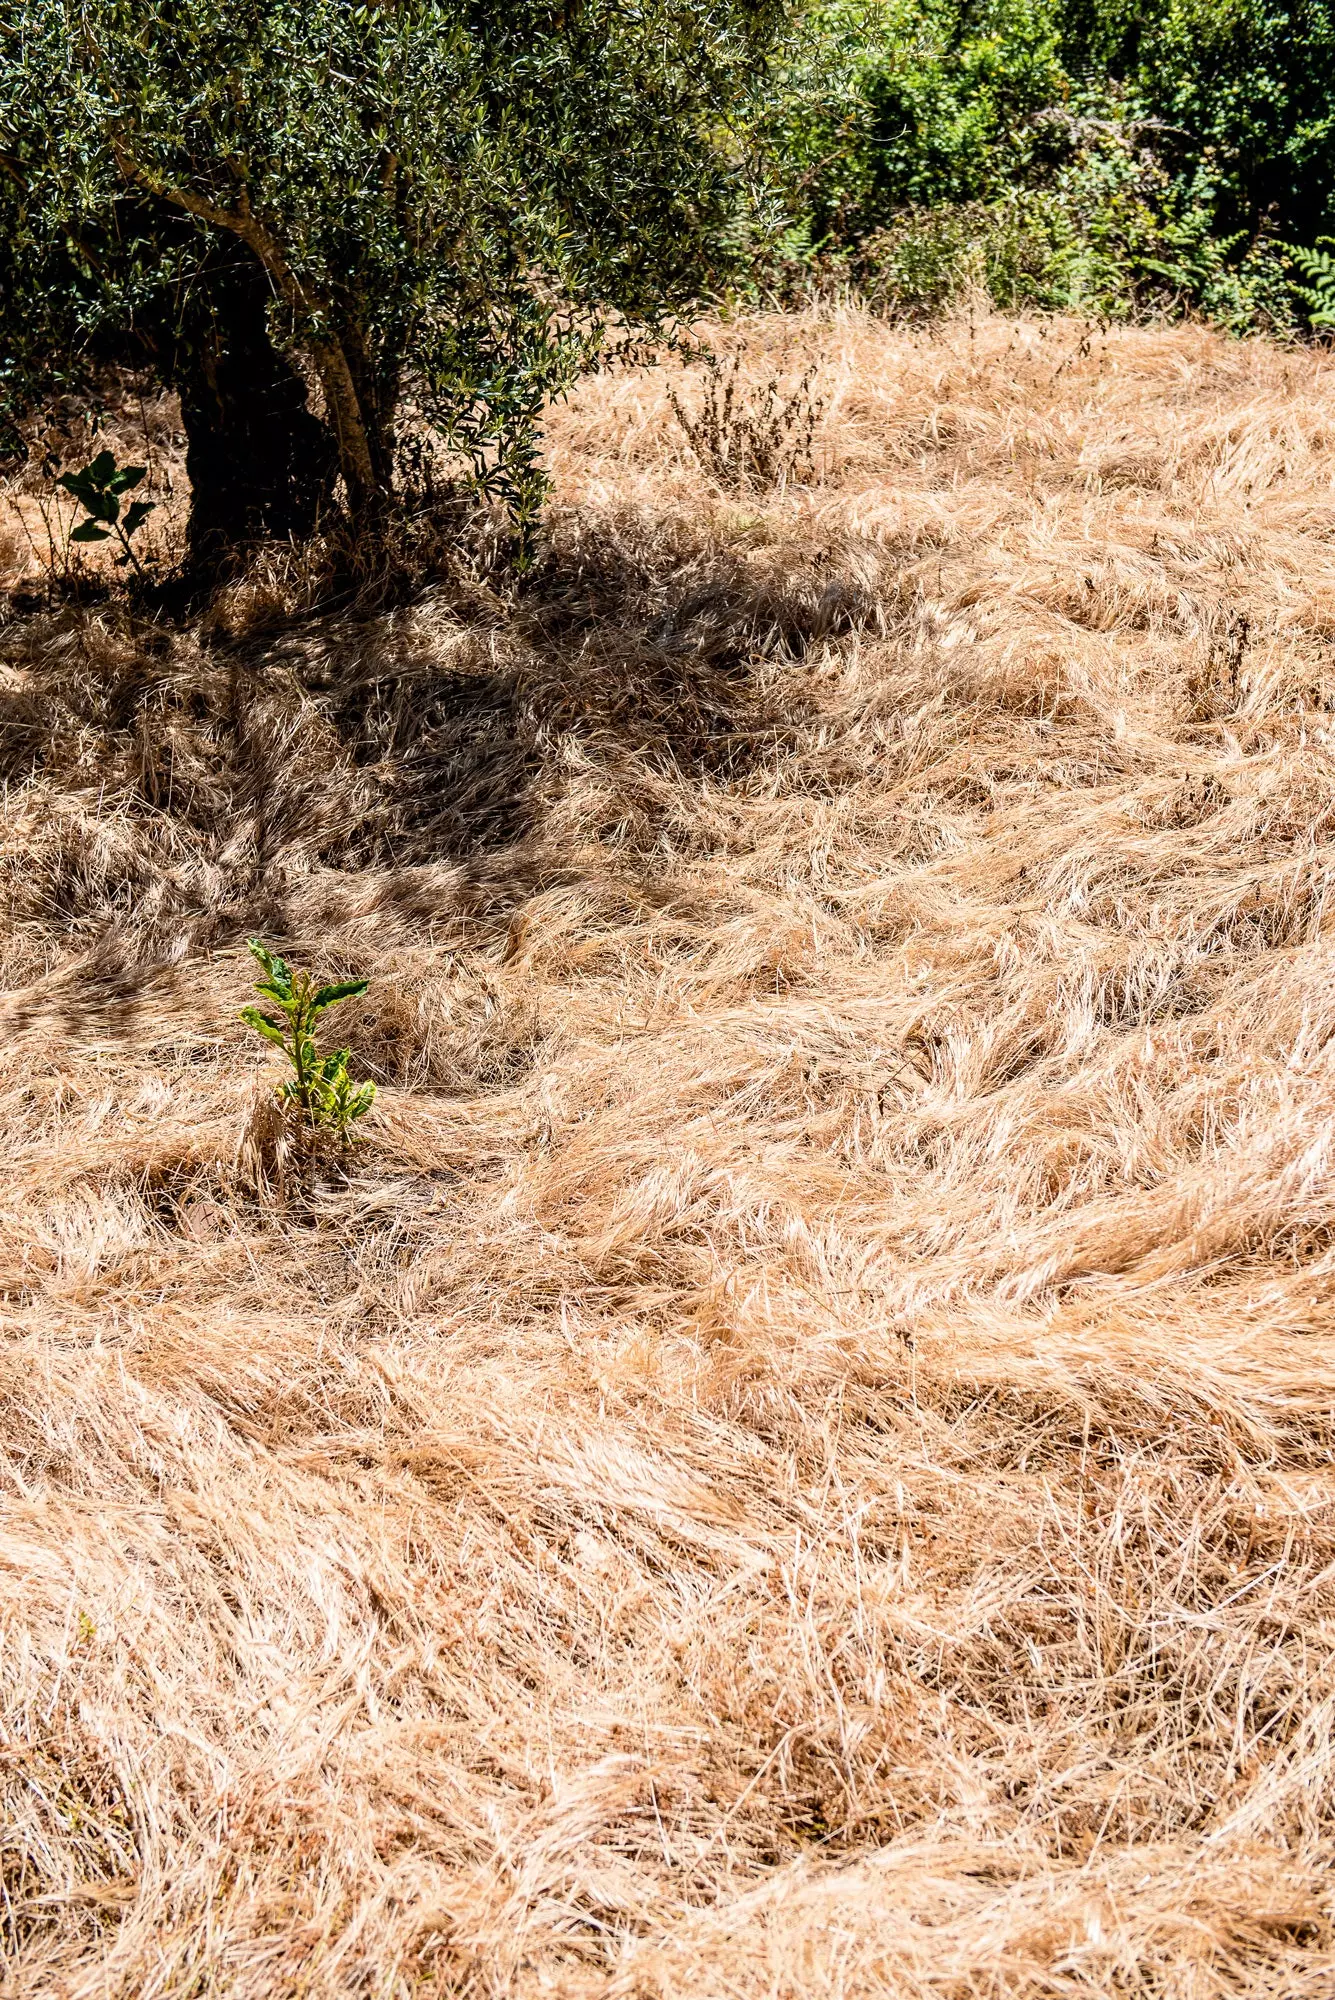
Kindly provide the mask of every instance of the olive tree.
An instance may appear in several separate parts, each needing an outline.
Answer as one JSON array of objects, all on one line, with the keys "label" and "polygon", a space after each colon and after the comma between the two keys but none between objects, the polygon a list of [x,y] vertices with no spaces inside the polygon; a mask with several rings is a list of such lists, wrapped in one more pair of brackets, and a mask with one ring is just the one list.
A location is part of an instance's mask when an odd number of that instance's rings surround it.
[{"label": "olive tree", "polygon": [[303,533],[338,482],[354,523],[372,522],[392,497],[403,429],[432,431],[523,515],[538,501],[537,426],[545,400],[568,384],[618,329],[659,329],[695,295],[717,255],[745,168],[744,117],[762,74],[780,0],[114,0],[0,0],[0,381],[14,398],[86,354],[142,358],[179,389],[189,442],[196,554],[257,533]]}]

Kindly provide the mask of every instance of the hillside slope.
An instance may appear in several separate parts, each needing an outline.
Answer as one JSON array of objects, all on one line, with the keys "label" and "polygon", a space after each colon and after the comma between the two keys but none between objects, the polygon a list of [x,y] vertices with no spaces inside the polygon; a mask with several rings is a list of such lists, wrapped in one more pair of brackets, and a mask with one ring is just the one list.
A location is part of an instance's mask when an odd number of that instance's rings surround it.
[{"label": "hillside slope", "polygon": [[[466,568],[411,612],[283,620],[264,582],[235,590],[205,631],[175,635],[86,611],[10,623],[3,652],[0,1551],[0,1925],[12,1994],[84,1996],[621,1995],[624,1999],[1329,1994],[1335,1669],[1335,756],[1335,366],[1210,335],[975,322],[920,337],[847,314],[726,328],[752,382],[817,364],[816,476],[783,492],[727,495],[701,476],[654,372],[592,382],[554,421],[552,550],[515,593]],[[266,1130],[267,1053],[236,1024],[255,930],[324,970],[372,977],[339,1029],[382,1092],[346,1178],[283,1187]]]}]

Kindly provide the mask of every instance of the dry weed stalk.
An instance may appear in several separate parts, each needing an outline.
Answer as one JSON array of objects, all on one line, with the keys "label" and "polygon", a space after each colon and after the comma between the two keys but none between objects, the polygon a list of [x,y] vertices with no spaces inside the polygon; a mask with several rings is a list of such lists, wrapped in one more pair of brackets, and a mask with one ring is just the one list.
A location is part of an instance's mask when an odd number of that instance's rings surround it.
[{"label": "dry weed stalk", "polygon": [[[508,600],[465,580],[407,612],[290,623],[234,605],[225,637],[135,632],[108,613],[13,622],[3,635],[0,1492],[0,1934],[15,1996],[521,1996],[1277,2000],[1331,1991],[1335,1768],[1335,901],[1335,561],[1329,531],[1335,364],[1187,329],[1109,333],[988,321],[928,339],[845,314],[748,326],[749,352],[803,356],[826,403],[827,479],[732,509],[689,459],[658,373],[593,381],[552,423],[560,506],[543,570]],[[275,1134],[243,1126],[258,1064],[237,1024],[249,930],[288,937],[325,978],[373,977],[346,1030],[382,1088],[353,1172],[294,1212],[272,1201]]]},{"label": "dry weed stalk", "polygon": [[668,402],[703,472],[726,490],[769,491],[811,474],[814,437],[824,405],[810,393],[816,365],[809,366],[793,389],[784,394],[776,373],[753,391],[743,385],[741,353],[724,362],[711,353],[703,364],[697,411],[690,412],[670,385],[667,390]]}]

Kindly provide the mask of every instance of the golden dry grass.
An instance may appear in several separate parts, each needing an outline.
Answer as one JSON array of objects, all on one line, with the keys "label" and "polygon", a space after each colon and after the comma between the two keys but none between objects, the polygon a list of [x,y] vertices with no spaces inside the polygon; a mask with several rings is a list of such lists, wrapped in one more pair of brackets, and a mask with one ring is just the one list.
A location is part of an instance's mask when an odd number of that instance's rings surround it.
[{"label": "golden dry grass", "polygon": [[97,422],[72,395],[22,425],[27,462],[0,480],[0,593],[21,599],[45,597],[54,578],[67,585],[116,578],[119,545],[71,545],[68,535],[85,516],[82,507],[56,484],[57,467],[67,471],[86,465],[99,451],[110,449],[121,464],[142,464],[147,475],[138,492],[153,501],[153,514],[134,538],[135,555],[150,566],[168,561],[184,542],[189,490],[184,468],[185,439],[176,395],[146,389],[142,379],[110,371],[101,380]]},{"label": "golden dry grass", "polygon": [[[849,313],[733,326],[755,380],[819,360],[820,476],[770,496],[713,492],[690,460],[655,372],[593,382],[553,421],[554,545],[537,578],[508,597],[466,571],[411,612],[267,626],[263,586],[241,587],[195,635],[133,631],[111,612],[18,622],[5,635],[2,1525],[0,1933],[22,1996],[623,1996],[623,2000],[1331,1994],[1335,1671],[1335,758],[1335,366],[1190,329],[1109,334],[984,320],[918,338]],[[350,1177],[281,1198],[256,1177],[265,1058],[235,1024],[250,928],[376,983],[346,1029],[383,1090]]]}]

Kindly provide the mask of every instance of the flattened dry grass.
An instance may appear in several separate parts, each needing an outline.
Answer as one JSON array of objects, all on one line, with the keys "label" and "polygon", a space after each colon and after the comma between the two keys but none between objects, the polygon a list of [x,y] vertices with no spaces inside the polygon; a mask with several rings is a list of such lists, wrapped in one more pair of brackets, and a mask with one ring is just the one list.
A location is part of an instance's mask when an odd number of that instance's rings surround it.
[{"label": "flattened dry grass", "polygon": [[[595,380],[553,420],[553,543],[536,577],[508,596],[466,569],[411,612],[282,623],[243,588],[195,635],[133,630],[109,611],[21,621],[5,633],[3,1034],[0,1920],[15,1995],[622,1996],[624,2000],[1328,1995],[1332,1989],[1332,1714],[1335,1703],[1335,757],[1335,373],[1330,362],[1188,330],[1108,334],[987,320],[916,338],[850,313],[729,327],[756,382],[818,364],[818,477],[769,495],[711,489],[670,415],[667,371]],[[350,1172],[278,1198],[251,1142],[267,1070],[235,1021],[255,928],[325,970],[374,979],[345,1028],[382,1093]]]}]

